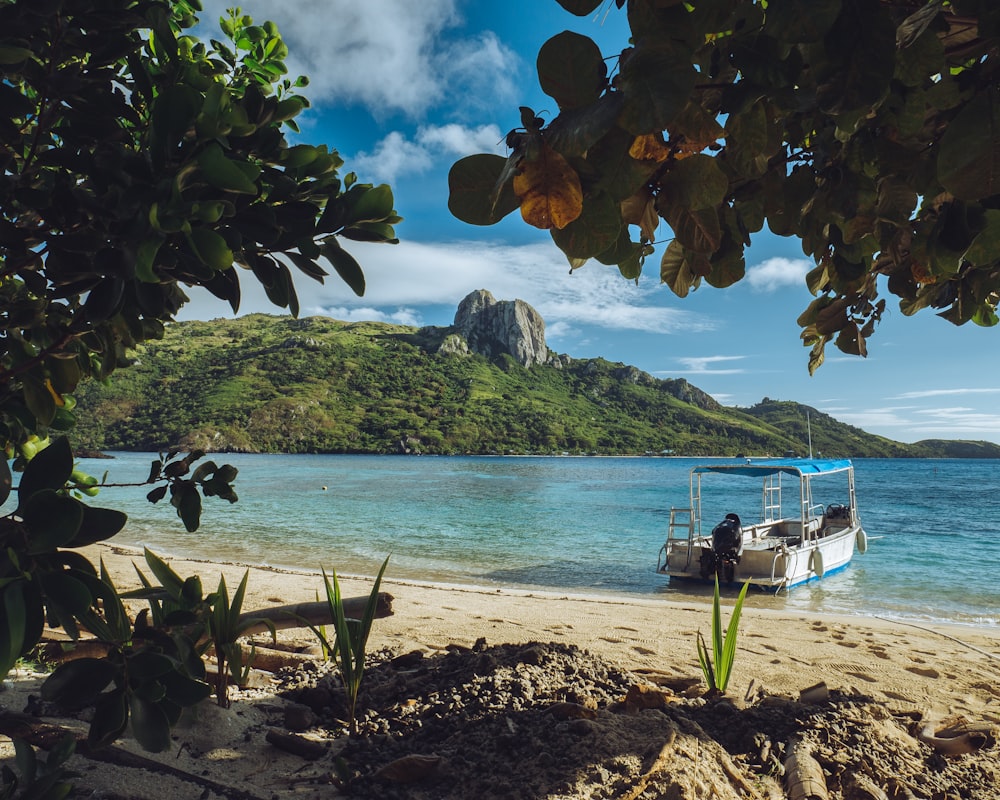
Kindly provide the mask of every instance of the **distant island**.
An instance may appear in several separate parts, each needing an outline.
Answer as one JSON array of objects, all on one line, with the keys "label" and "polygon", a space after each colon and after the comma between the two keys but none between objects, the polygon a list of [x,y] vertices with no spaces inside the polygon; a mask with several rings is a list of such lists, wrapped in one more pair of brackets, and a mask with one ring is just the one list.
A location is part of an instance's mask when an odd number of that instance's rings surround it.
[{"label": "distant island", "polygon": [[632,366],[599,359],[576,359],[547,349],[542,317],[524,301],[499,301],[482,289],[463,299],[452,326],[420,328],[373,322],[349,323],[321,317],[299,319],[258,314],[235,319],[171,323],[162,340],[148,342],[131,355],[133,366],[115,373],[107,385],[92,381],[80,386],[73,443],[81,449],[157,451],[175,445],[215,452],[738,456],[809,454],[809,418],[813,452],[828,457],[1000,457],[1000,446],[987,442],[931,440],[908,444],[873,435],[799,403],[765,398],[751,408],[725,407],[684,379],[658,379]]}]

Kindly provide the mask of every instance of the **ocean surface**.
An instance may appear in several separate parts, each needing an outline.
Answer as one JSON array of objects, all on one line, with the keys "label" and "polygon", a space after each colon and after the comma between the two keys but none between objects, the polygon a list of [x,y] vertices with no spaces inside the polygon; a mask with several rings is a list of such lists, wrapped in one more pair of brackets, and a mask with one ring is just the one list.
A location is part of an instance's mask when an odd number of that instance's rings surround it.
[{"label": "ocean surface", "polygon": [[[597,594],[680,600],[710,597],[709,587],[656,575],[657,555],[666,535],[670,508],[688,506],[688,473],[697,459],[671,458],[210,455],[210,459],[239,468],[234,506],[214,498],[206,501],[200,531],[187,533],[167,500],[153,506],[145,498],[148,488],[106,488],[92,502],[126,510],[130,523],[112,542],[147,547],[159,553],[241,563],[373,575],[386,555],[392,554],[387,577],[445,583],[524,588],[571,595]],[[778,595],[758,590],[748,596],[747,605],[799,612],[827,612],[921,621],[1000,626],[1000,460],[855,459],[857,506],[870,543],[866,554],[856,554],[846,570]],[[703,495],[706,532],[730,510],[748,520],[760,519],[760,484],[752,479],[742,495]],[[153,455],[117,452],[113,460],[81,460],[81,467],[111,483],[144,481]],[[847,502],[843,496],[826,496],[814,486],[816,503]]]}]

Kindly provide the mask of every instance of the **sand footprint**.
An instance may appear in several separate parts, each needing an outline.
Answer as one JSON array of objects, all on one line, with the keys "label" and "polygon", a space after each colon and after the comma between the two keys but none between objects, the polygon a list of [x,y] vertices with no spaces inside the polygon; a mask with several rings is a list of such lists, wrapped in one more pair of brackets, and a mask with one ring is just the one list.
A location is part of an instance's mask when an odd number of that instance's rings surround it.
[{"label": "sand footprint", "polygon": [[929,678],[939,678],[940,674],[936,669],[928,667],[924,668],[914,666],[910,666],[905,669],[912,673]]}]

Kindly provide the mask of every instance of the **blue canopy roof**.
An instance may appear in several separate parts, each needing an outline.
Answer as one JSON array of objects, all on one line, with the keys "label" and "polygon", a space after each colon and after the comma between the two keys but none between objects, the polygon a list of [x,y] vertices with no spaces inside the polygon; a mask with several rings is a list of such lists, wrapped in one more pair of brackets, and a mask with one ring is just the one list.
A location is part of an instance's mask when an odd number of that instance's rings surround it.
[{"label": "blue canopy roof", "polygon": [[768,459],[754,460],[748,459],[743,462],[735,463],[703,464],[692,468],[692,474],[721,473],[760,477],[780,472],[796,475],[818,475],[839,472],[853,468],[850,459],[805,459]]}]

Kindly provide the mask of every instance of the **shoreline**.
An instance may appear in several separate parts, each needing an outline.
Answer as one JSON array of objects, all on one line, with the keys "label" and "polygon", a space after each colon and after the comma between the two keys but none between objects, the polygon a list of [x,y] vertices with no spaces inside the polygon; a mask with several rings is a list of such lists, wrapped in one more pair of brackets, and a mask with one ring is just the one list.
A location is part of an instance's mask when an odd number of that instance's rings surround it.
[{"label": "shoreline", "polygon": [[[604,591],[588,591],[571,588],[549,588],[540,586],[507,584],[503,585],[438,579],[423,579],[410,576],[395,577],[391,575],[392,561],[383,582],[397,586],[464,592],[533,597],[541,599],[605,602],[609,604],[666,606],[692,604],[704,604],[709,610],[713,597],[708,584],[690,583],[681,597],[620,589]],[[869,611],[846,612],[809,609],[799,607],[783,608],[761,604],[788,599],[788,594],[775,595],[761,591],[748,593],[745,609],[766,615],[787,616],[817,615],[846,622],[874,620],[907,626],[953,629],[957,631],[974,630],[1000,635],[1000,623],[993,624],[977,621],[960,621],[930,617],[885,616]],[[321,570],[301,566],[251,562],[165,551],[159,548],[149,548],[165,560],[195,564],[214,565],[314,578],[321,584]],[[142,546],[106,542],[95,546],[108,549],[116,554],[134,558],[142,569],[144,563]],[[340,580],[371,581],[375,576],[354,571],[338,572]],[[732,603],[738,593],[738,588],[722,587],[722,604]]]},{"label": "shoreline", "polygon": [[[740,622],[732,693],[739,695],[754,685],[791,696],[816,683],[876,696],[908,712],[972,715],[1000,725],[1000,629],[952,623],[926,624],[876,617],[744,607]],[[393,578],[390,571],[383,579],[382,590],[394,596],[393,615],[375,621],[369,649],[384,647],[400,653],[412,651],[441,652],[452,646],[469,647],[482,638],[490,644],[552,641],[575,645],[632,670],[663,672],[679,677],[701,678],[695,644],[698,631],[707,634],[711,629],[711,598],[640,599],[518,589],[428,583]],[[183,577],[199,573],[208,589],[224,574],[228,585],[236,586],[245,569],[251,572],[243,611],[256,611],[283,604],[313,601],[324,596],[320,573],[180,558],[159,554]],[[144,567],[141,551],[102,543],[82,550],[95,564],[102,557],[120,591],[139,585],[132,563]],[[344,597],[366,597],[371,590],[372,578],[338,574]],[[309,645],[313,637],[306,629],[279,634]],[[723,624],[731,617],[732,598],[723,599]]]}]

